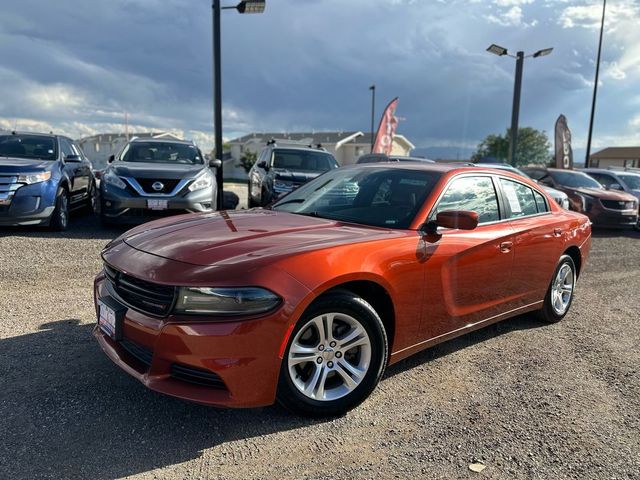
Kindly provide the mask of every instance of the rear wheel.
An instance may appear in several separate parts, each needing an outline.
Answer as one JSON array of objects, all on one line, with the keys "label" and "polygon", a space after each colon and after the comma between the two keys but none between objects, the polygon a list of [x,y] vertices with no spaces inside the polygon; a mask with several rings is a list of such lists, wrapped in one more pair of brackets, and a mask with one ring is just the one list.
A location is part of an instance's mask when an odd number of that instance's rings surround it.
[{"label": "rear wheel", "polygon": [[86,209],[89,214],[94,214],[98,212],[98,193],[96,188],[95,183],[91,183],[89,191],[89,195],[86,204]]},{"label": "rear wheel", "polygon": [[67,193],[64,188],[60,188],[57,193],[55,207],[50,219],[49,228],[54,231],[64,231],[68,228],[69,216],[69,202]]},{"label": "rear wheel", "polygon": [[559,322],[568,313],[573,299],[577,275],[575,264],[572,258],[568,255],[563,255],[560,259],[554,273],[553,278],[547,292],[542,309],[538,311],[538,316],[544,321],[551,323]]},{"label": "rear wheel", "polygon": [[379,316],[367,302],[349,292],[339,292],[322,297],[311,305],[293,330],[282,362],[278,391],[278,401],[286,407],[298,413],[313,416],[331,416],[340,415],[355,407],[367,398],[379,381],[386,367],[388,350],[387,336]]}]

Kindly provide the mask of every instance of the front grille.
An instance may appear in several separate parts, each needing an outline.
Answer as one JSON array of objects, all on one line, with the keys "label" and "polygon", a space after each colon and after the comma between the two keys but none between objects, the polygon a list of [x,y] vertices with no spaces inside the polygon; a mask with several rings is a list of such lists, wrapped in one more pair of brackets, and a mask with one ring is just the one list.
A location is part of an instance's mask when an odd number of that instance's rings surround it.
[{"label": "front grille", "polygon": [[[167,194],[172,192],[180,181],[179,179],[158,179],[136,178],[136,180],[139,184],[145,193],[158,194]],[[157,182],[161,183],[164,187],[160,190],[156,190],[151,186]]]},{"label": "front grille", "polygon": [[225,389],[226,387],[221,378],[215,373],[210,371],[187,366],[173,363],[171,367],[171,377],[187,382],[219,389]]},{"label": "front grille", "polygon": [[125,338],[118,343],[123,349],[147,368],[151,366],[153,353],[152,351],[145,347],[128,339]]},{"label": "front grille", "polygon": [[605,208],[619,210],[624,210],[633,209],[635,205],[635,202],[631,201],[604,200],[600,200]]},{"label": "front grille", "polygon": [[122,272],[116,270],[105,264],[104,269],[107,278],[114,293],[118,297],[127,305],[136,310],[158,316],[166,316],[170,311],[174,301],[175,295],[175,287],[156,284],[138,279]]}]

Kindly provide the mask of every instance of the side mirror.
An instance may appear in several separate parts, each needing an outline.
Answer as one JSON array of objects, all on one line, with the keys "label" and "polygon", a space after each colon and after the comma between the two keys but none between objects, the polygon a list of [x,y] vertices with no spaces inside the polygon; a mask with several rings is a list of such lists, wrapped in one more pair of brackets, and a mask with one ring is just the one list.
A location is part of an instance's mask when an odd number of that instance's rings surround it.
[{"label": "side mirror", "polygon": [[622,186],[618,183],[612,183],[606,188],[609,190],[614,190],[621,191],[623,190]]},{"label": "side mirror", "polygon": [[64,157],[65,162],[76,163],[78,163],[82,161],[81,157],[79,155],[71,154],[73,155],[68,155]]},{"label": "side mirror", "polygon": [[113,154],[108,157],[107,163],[112,163],[115,159],[115,154],[114,156]]},{"label": "side mirror", "polygon": [[222,161],[219,159],[210,159],[209,162],[209,167],[214,168],[220,168],[222,165]]},{"label": "side mirror", "polygon": [[269,166],[268,166],[266,161],[262,161],[257,164],[257,167],[264,169],[265,171],[269,171]]}]

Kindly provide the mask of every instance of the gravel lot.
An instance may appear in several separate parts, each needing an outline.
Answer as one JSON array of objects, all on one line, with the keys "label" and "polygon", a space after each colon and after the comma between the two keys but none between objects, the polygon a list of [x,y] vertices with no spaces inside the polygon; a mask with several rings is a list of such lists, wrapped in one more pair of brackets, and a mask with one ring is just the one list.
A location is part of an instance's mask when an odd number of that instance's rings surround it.
[{"label": "gravel lot", "polygon": [[[569,316],[557,325],[543,325],[527,316],[506,321],[431,349],[390,368],[374,395],[359,408],[342,418],[323,422],[294,417],[278,407],[249,410],[219,410],[182,402],[149,391],[109,362],[89,333],[95,323],[91,287],[93,276],[100,268],[99,250],[120,230],[103,230],[93,217],[72,218],[72,230],[62,235],[31,229],[0,230],[0,478],[209,478],[213,479],[310,478],[612,478],[640,478],[640,235],[629,232],[600,232],[595,235],[591,259],[578,284],[577,296]],[[468,465],[477,460],[487,465],[482,473],[471,472]]]}]

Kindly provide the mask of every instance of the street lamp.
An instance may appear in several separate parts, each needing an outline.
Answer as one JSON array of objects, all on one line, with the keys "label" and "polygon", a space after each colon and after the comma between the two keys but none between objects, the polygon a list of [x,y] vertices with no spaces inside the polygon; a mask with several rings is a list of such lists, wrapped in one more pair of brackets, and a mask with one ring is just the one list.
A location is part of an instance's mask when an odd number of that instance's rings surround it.
[{"label": "street lamp", "polygon": [[212,0],[213,20],[213,29],[214,83],[213,87],[214,91],[214,118],[215,134],[215,157],[220,159],[221,163],[216,172],[216,180],[218,185],[217,196],[217,210],[223,209],[223,171],[222,160],[223,152],[222,129],[221,57],[221,9],[236,9],[240,14],[261,13],[265,11],[265,0],[243,0],[235,6],[221,7],[220,0]]},{"label": "street lamp", "polygon": [[603,36],[605,22],[606,0],[604,0],[603,5],[602,16],[596,64],[595,78],[593,91],[592,102],[587,142],[585,162],[585,167],[590,167],[590,156],[594,119],[598,84],[599,80],[599,73],[601,56]]},{"label": "street lamp", "polygon": [[370,153],[373,153],[374,143],[374,127],[375,105],[375,92],[376,88],[375,84],[374,84],[369,87],[369,89],[372,93],[372,97],[371,118],[371,149]]},{"label": "street lamp", "polygon": [[508,53],[507,49],[492,43],[487,49],[487,51],[499,56],[508,56],[516,59],[515,82],[513,100],[511,128],[510,151],[509,160],[514,167],[516,164],[516,155],[517,137],[519,114],[521,90],[522,83],[523,65],[525,58],[536,58],[549,55],[553,50],[553,48],[548,48],[536,51],[535,53],[525,56],[524,51],[518,51],[515,56]]}]

